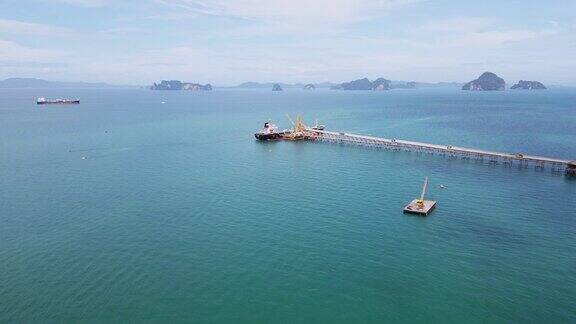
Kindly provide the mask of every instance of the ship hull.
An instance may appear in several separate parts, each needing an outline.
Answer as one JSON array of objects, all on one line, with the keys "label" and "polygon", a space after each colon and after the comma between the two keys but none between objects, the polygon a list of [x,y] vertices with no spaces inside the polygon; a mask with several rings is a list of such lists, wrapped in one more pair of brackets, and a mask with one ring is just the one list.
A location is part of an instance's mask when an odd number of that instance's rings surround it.
[{"label": "ship hull", "polygon": [[279,133],[273,133],[267,134],[255,133],[254,135],[257,140],[262,141],[268,141],[281,139],[281,134]]},{"label": "ship hull", "polygon": [[51,101],[37,102],[38,105],[57,104],[80,104],[80,101],[78,100],[71,100],[67,101]]}]

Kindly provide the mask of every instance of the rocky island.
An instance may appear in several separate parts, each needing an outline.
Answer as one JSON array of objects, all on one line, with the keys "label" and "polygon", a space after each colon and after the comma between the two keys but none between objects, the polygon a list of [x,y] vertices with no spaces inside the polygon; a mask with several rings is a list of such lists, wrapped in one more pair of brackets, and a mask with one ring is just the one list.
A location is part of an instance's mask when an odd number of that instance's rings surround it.
[{"label": "rocky island", "polygon": [[272,90],[273,91],[281,91],[283,90],[281,86],[279,86],[281,85],[277,83],[273,85]]},{"label": "rocky island", "polygon": [[372,82],[367,79],[368,78],[364,78],[362,79],[356,80],[340,84],[340,89],[345,90],[372,90]]},{"label": "rocky island", "polygon": [[315,90],[316,88],[314,84],[306,84],[303,89],[306,90]]},{"label": "rocky island", "polygon": [[391,88],[391,81],[383,78],[379,78],[372,82],[372,90],[376,90],[380,91],[381,90],[390,90]]},{"label": "rocky island", "polygon": [[481,91],[498,91],[505,90],[505,81],[492,72],[485,72],[477,79],[469,82],[465,84],[462,88],[462,90]]},{"label": "rocky island", "polygon": [[535,81],[530,81],[520,80],[519,82],[511,87],[511,89],[516,90],[516,89],[525,90],[542,90],[547,89],[541,82]]},{"label": "rocky island", "polygon": [[209,84],[203,85],[196,83],[188,83],[175,80],[166,81],[168,80],[162,80],[159,84],[155,83],[149,88],[152,90],[179,90],[202,91],[211,91],[213,87]]},{"label": "rocky island", "polygon": [[333,86],[329,89],[336,90],[387,90],[391,89],[391,81],[383,78],[379,78],[372,82],[367,77],[362,79],[356,80],[348,82],[342,83],[339,85]]}]

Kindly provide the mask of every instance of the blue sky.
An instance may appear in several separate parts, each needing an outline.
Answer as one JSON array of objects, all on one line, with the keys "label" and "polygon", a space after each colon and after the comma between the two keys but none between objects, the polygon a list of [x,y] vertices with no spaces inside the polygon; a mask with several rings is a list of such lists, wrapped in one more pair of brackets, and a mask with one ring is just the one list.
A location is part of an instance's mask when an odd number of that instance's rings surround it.
[{"label": "blue sky", "polygon": [[548,84],[576,85],[576,0],[487,0],[481,1],[427,0],[94,0],[0,0],[0,79],[11,77],[35,77],[53,80],[107,82],[117,84],[146,84],[163,79],[176,79],[221,85],[232,85],[246,81],[318,82],[325,81],[339,82],[364,77],[428,82],[447,81],[469,81],[484,71],[493,71],[511,83],[521,79],[542,81]]}]

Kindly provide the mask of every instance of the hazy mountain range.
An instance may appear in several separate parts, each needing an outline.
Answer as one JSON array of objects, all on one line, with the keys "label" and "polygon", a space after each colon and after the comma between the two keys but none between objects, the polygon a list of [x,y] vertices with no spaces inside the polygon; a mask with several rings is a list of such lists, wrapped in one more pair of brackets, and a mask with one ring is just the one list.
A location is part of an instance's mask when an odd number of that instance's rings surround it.
[{"label": "hazy mountain range", "polygon": [[[286,83],[268,82],[264,83],[256,82],[245,82],[237,86],[233,86],[233,88],[272,88],[274,84],[279,84],[283,88],[304,88],[305,83]],[[337,83],[325,82],[320,83],[313,83],[316,88],[329,88]]]},{"label": "hazy mountain range", "polygon": [[[70,89],[96,89],[119,88],[137,88],[143,86],[135,85],[113,85],[105,83],[76,82],[52,81],[34,78],[9,78],[4,80],[0,80],[0,88],[23,88]],[[245,88],[250,89],[267,88],[271,89],[275,82],[245,82],[236,86],[220,87],[223,88]],[[431,83],[426,83],[416,82],[417,87],[461,87],[464,83],[451,83],[447,82]],[[311,83],[317,88],[329,88],[342,84],[333,82],[322,82],[318,83]],[[282,88],[297,88],[302,89],[307,83],[279,83]],[[406,84],[406,81],[392,81],[392,86],[397,85]]]},{"label": "hazy mountain range", "polygon": [[[114,85],[106,83],[76,82],[56,81],[52,81],[34,78],[9,78],[4,80],[0,80],[0,89],[19,88],[54,89],[110,89],[133,88],[149,88],[149,86],[133,85]],[[214,86],[218,88],[271,89],[275,82],[245,82],[236,86]],[[458,88],[462,87],[465,83],[453,82],[440,82],[434,83],[416,82],[416,88],[428,88],[443,87]],[[282,88],[288,89],[292,88],[297,89],[303,89],[307,83],[279,83]],[[329,88],[340,85],[342,83],[330,82],[321,82],[319,83],[311,83],[317,88]],[[408,83],[408,81],[391,81],[392,88],[399,88]],[[553,87],[565,87],[561,85],[550,85]]]},{"label": "hazy mountain range", "polygon": [[4,80],[0,80],[0,88],[26,88],[49,89],[98,89],[121,88],[134,88],[137,86],[126,86],[112,85],[105,83],[72,82],[55,81],[51,81],[33,78],[9,78]]},{"label": "hazy mountain range", "polygon": [[[432,83],[416,82],[416,87],[461,87],[465,83],[451,82],[444,82]],[[271,89],[275,82],[268,82],[264,83],[254,82],[245,82],[233,88],[269,88]],[[330,88],[341,85],[343,83],[325,82],[319,83],[311,83],[317,88]],[[303,88],[305,85],[305,83],[277,83],[283,88]],[[410,82],[408,81],[391,81],[391,85],[393,88],[400,87]]]}]

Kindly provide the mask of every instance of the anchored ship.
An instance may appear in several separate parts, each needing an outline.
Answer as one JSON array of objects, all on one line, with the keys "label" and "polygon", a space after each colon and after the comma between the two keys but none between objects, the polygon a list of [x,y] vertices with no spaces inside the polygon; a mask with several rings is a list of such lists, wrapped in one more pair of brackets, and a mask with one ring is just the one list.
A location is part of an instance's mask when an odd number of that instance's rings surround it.
[{"label": "anchored ship", "polygon": [[281,138],[282,137],[282,133],[277,131],[279,130],[278,129],[276,125],[271,123],[272,122],[265,122],[264,125],[263,129],[258,132],[254,134],[256,139],[259,140],[265,141],[266,140],[276,140]]},{"label": "anchored ship", "polygon": [[266,122],[263,129],[259,132],[255,134],[256,139],[261,140],[286,140],[291,141],[310,140],[314,139],[313,133],[310,132],[319,131],[324,131],[325,125],[319,124],[317,120],[314,127],[309,127],[305,124],[300,116],[296,116],[296,118],[294,121],[288,114],[287,116],[293,126],[293,129],[287,129],[282,131],[278,131],[278,127],[270,122]]},{"label": "anchored ship", "polygon": [[37,99],[37,104],[41,105],[44,104],[80,104],[80,100],[78,99],[52,99],[54,100],[43,98],[45,97],[41,97]]}]

